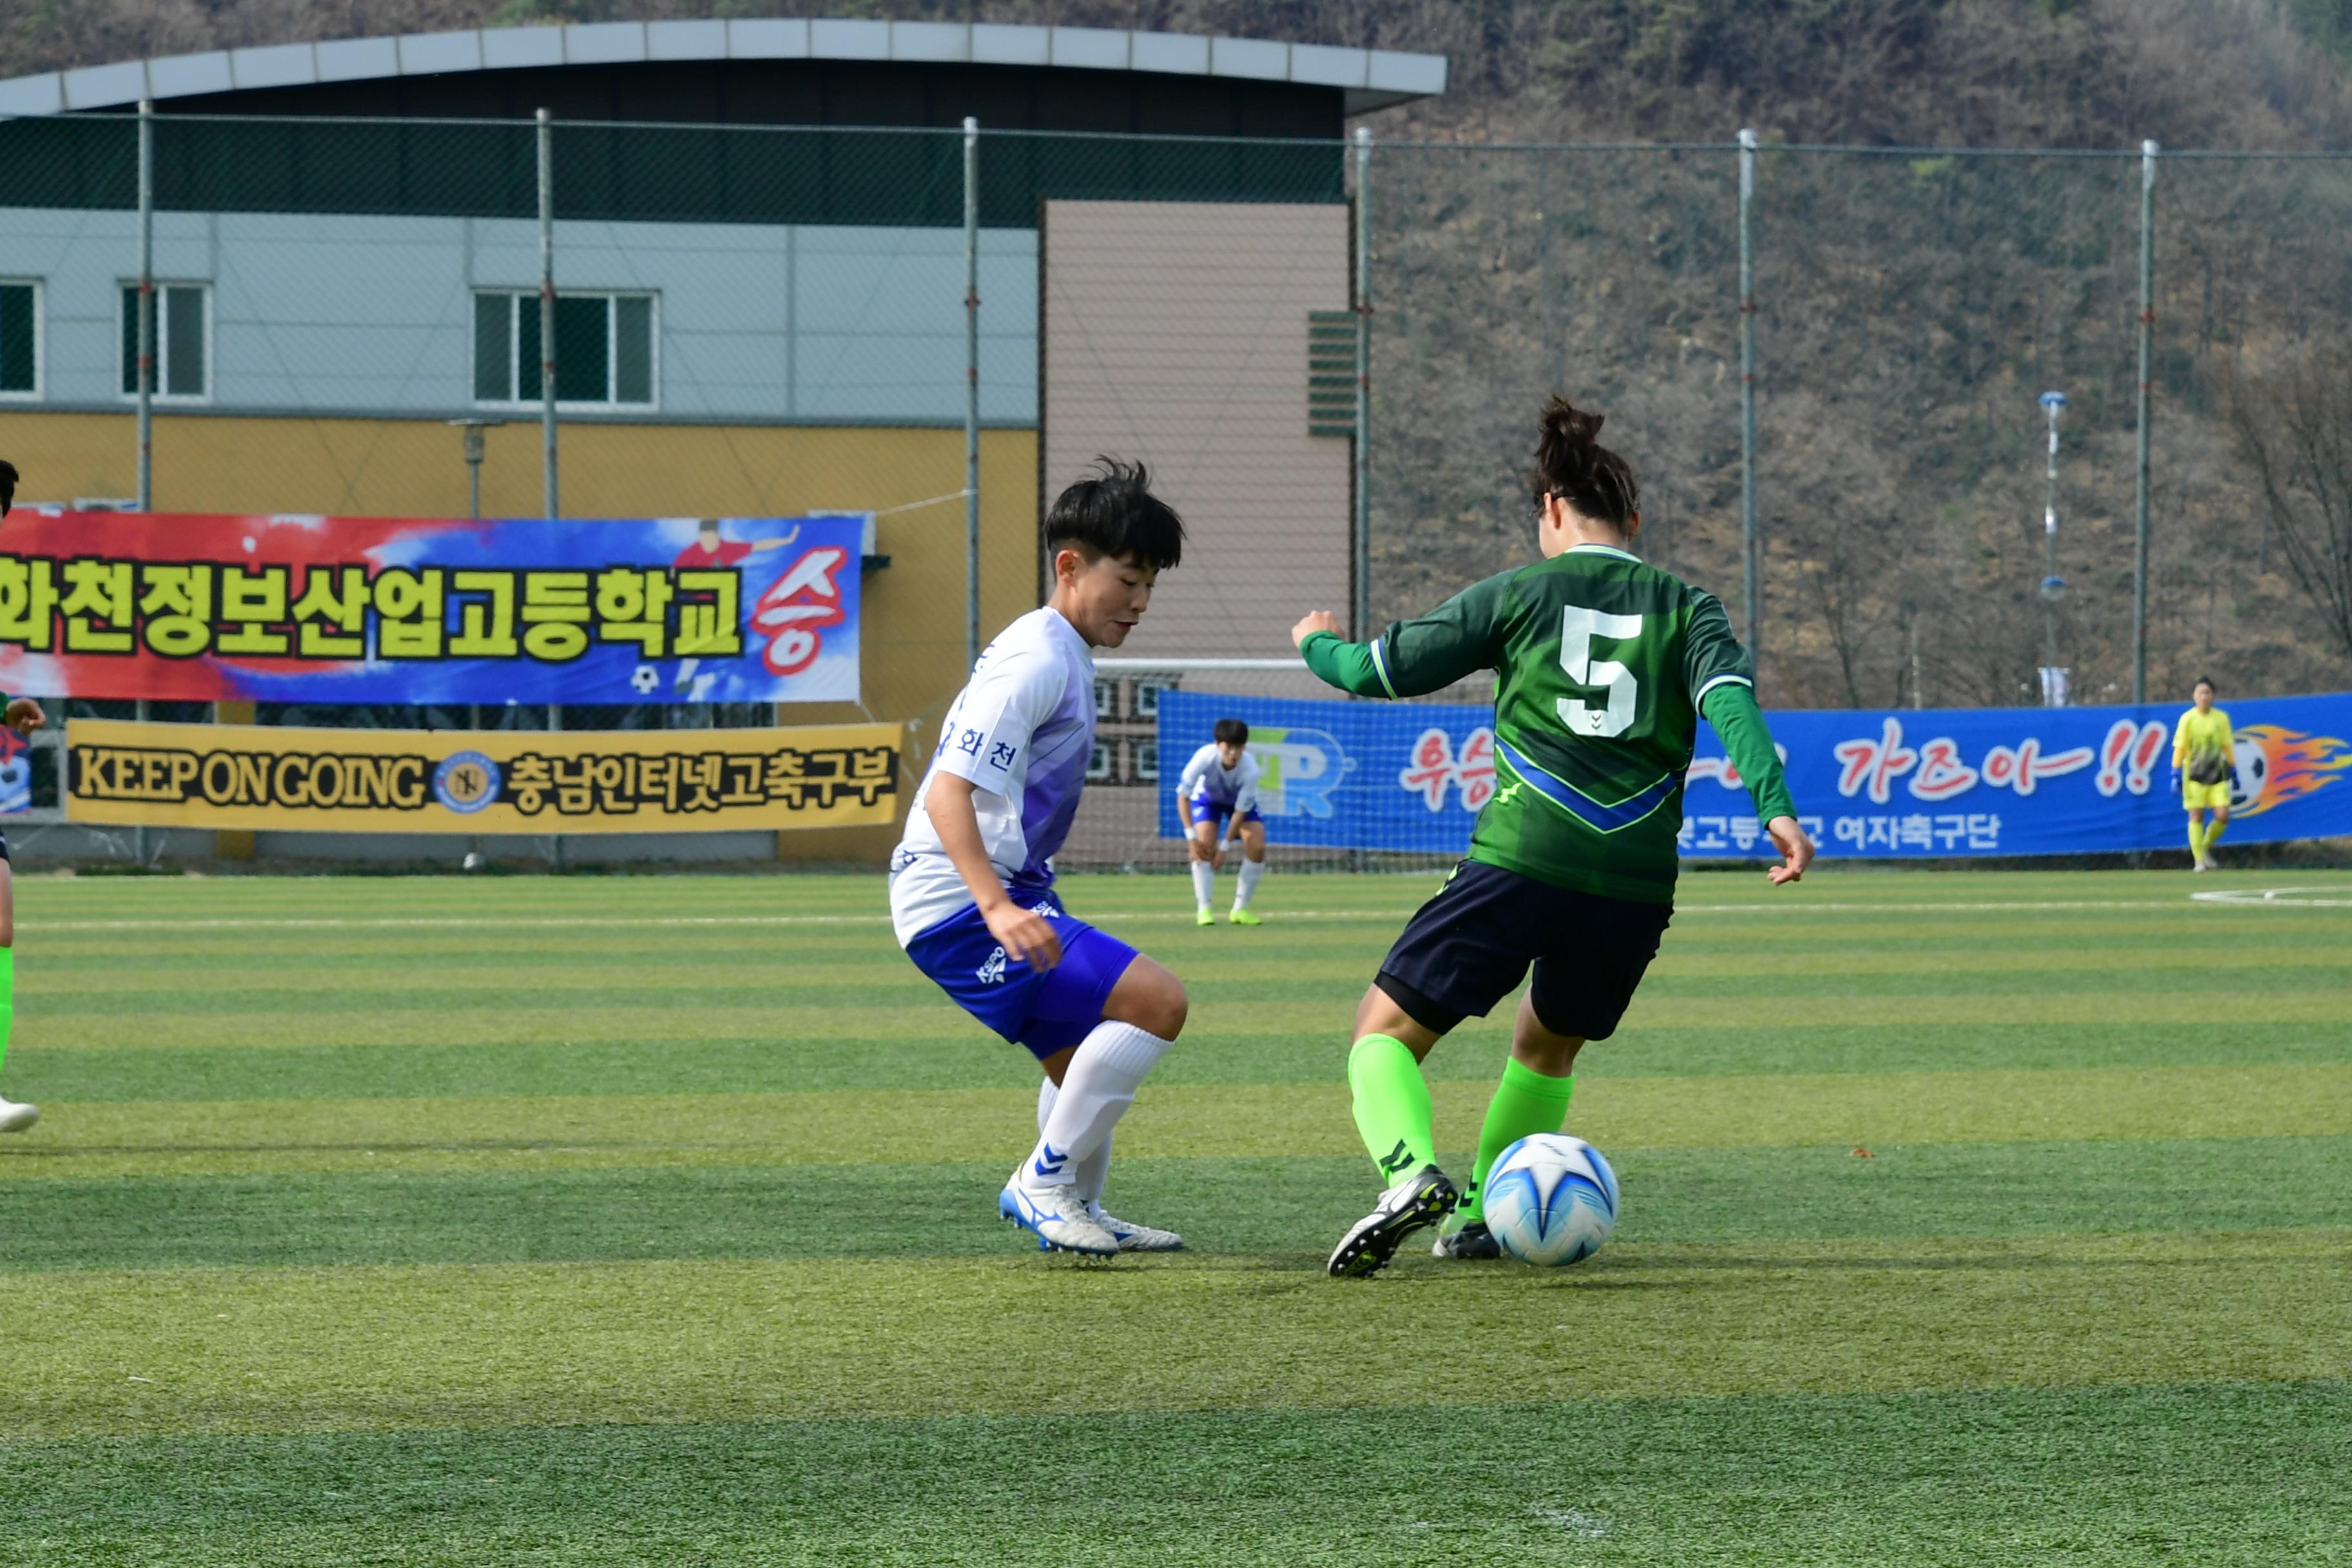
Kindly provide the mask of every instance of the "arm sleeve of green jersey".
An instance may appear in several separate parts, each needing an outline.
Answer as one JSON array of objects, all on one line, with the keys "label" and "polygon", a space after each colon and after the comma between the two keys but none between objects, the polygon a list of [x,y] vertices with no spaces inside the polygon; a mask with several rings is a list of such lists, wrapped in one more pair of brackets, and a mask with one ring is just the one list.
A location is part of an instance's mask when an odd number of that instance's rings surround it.
[{"label": "arm sleeve of green jersey", "polygon": [[1356,696],[1387,696],[1373,663],[1370,645],[1349,642],[1332,632],[1315,632],[1307,637],[1299,649],[1310,671],[1326,683]]},{"label": "arm sleeve of green jersey", "polygon": [[1727,757],[1747,785],[1760,820],[1767,823],[1780,816],[1795,816],[1796,810],[1775,745],[1749,686],[1736,681],[1717,684],[1706,699],[1703,713],[1723,742]]},{"label": "arm sleeve of green jersey", "polygon": [[1506,574],[1471,586],[1423,616],[1395,623],[1370,644],[1350,644],[1331,634],[1312,635],[1301,649],[1311,669],[1328,683],[1360,696],[1402,698],[1431,693],[1496,663],[1513,605]]},{"label": "arm sleeve of green jersey", "polygon": [[1711,693],[1726,685],[1737,685],[1753,692],[1753,665],[1748,654],[1737,638],[1721,602],[1711,595],[1695,589],[1684,642],[1685,679],[1692,706],[1705,713]]}]

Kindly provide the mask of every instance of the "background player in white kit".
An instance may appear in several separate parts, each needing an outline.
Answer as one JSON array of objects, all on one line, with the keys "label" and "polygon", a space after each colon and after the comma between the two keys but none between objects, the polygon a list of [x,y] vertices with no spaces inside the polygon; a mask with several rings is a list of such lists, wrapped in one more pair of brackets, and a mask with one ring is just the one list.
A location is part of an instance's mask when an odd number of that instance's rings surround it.
[{"label": "background player in white kit", "polygon": [[1248,728],[1241,719],[1224,718],[1214,722],[1212,743],[1202,746],[1184,767],[1176,787],[1179,812],[1186,824],[1199,925],[1213,925],[1214,878],[1224,860],[1224,844],[1237,837],[1244,849],[1235,900],[1229,918],[1235,925],[1255,926],[1264,923],[1249,908],[1257,882],[1265,871],[1265,835],[1256,794],[1262,765],[1247,750]]},{"label": "background player in white kit", "polygon": [[1173,973],[1124,943],[1067,915],[1054,889],[1051,858],[1070,830],[1094,745],[1093,647],[1119,647],[1147,607],[1157,573],[1178,564],[1184,537],[1181,519],[1149,489],[1145,468],[1103,458],[1098,474],[1066,489],[1048,513],[1044,531],[1055,580],[1047,604],[1013,622],[984,651],[950,713],[891,865],[890,904],[896,933],[914,963],[982,1024],[1033,1051],[1045,1074],[1038,1110],[1040,1139],[1000,1193],[999,1214],[1037,1236],[1041,1248],[1098,1256],[1181,1247],[1181,1236],[1114,1219],[1100,1208],[1115,1125],[1184,1024],[1189,999]]}]

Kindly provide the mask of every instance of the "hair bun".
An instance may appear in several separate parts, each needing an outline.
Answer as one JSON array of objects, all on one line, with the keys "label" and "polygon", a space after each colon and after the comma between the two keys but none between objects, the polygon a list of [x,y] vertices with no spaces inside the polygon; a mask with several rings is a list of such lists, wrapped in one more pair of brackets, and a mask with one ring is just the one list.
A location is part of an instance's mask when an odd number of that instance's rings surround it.
[{"label": "hair bun", "polygon": [[1547,431],[1565,445],[1587,447],[1597,446],[1599,434],[1604,422],[1603,415],[1576,409],[1566,398],[1555,395],[1547,405],[1543,416],[1543,424]]}]

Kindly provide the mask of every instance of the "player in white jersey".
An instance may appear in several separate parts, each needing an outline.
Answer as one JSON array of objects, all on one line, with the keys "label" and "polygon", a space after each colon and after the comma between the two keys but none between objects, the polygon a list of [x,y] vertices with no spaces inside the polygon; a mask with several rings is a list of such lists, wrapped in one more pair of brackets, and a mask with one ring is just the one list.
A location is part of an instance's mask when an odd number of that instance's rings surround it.
[{"label": "player in white jersey", "polygon": [[1224,864],[1226,844],[1238,838],[1244,852],[1235,900],[1228,919],[1236,925],[1255,926],[1264,922],[1249,907],[1265,863],[1265,832],[1256,794],[1262,765],[1247,750],[1248,728],[1240,719],[1223,718],[1214,722],[1212,742],[1198,749],[1181,773],[1175,789],[1179,814],[1186,825],[1191,868],[1196,897],[1196,924],[1212,925],[1215,872]]},{"label": "player in white jersey", "polygon": [[986,648],[950,710],[890,867],[890,903],[896,935],[917,965],[979,1021],[1034,1054],[1045,1074],[1038,1109],[1039,1140],[1000,1193],[999,1214],[1037,1236],[1041,1248],[1096,1256],[1181,1247],[1181,1236],[1115,1219],[1100,1208],[1115,1125],[1183,1026],[1189,999],[1173,973],[1116,939],[1068,916],[1055,891],[1051,859],[1071,827],[1094,745],[1093,647],[1120,646],[1147,606],[1158,572],[1179,563],[1184,530],[1175,511],[1150,492],[1145,468],[1104,459],[1098,473],[1065,489],[1047,515],[1044,531],[1055,579],[1046,605],[1013,622]]}]

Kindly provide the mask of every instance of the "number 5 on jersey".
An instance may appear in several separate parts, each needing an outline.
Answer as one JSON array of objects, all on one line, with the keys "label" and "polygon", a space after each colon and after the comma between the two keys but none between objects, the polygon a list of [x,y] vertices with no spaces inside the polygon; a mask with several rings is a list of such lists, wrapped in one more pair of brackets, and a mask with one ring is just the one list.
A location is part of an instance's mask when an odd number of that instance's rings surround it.
[{"label": "number 5 on jersey", "polygon": [[1622,733],[1634,723],[1639,687],[1634,673],[1620,661],[1591,658],[1591,643],[1595,637],[1620,642],[1640,637],[1644,617],[1641,615],[1609,614],[1570,605],[1564,607],[1559,662],[1571,682],[1607,690],[1606,708],[1592,708],[1581,698],[1560,698],[1556,702],[1560,721],[1572,734],[1607,739]]}]

